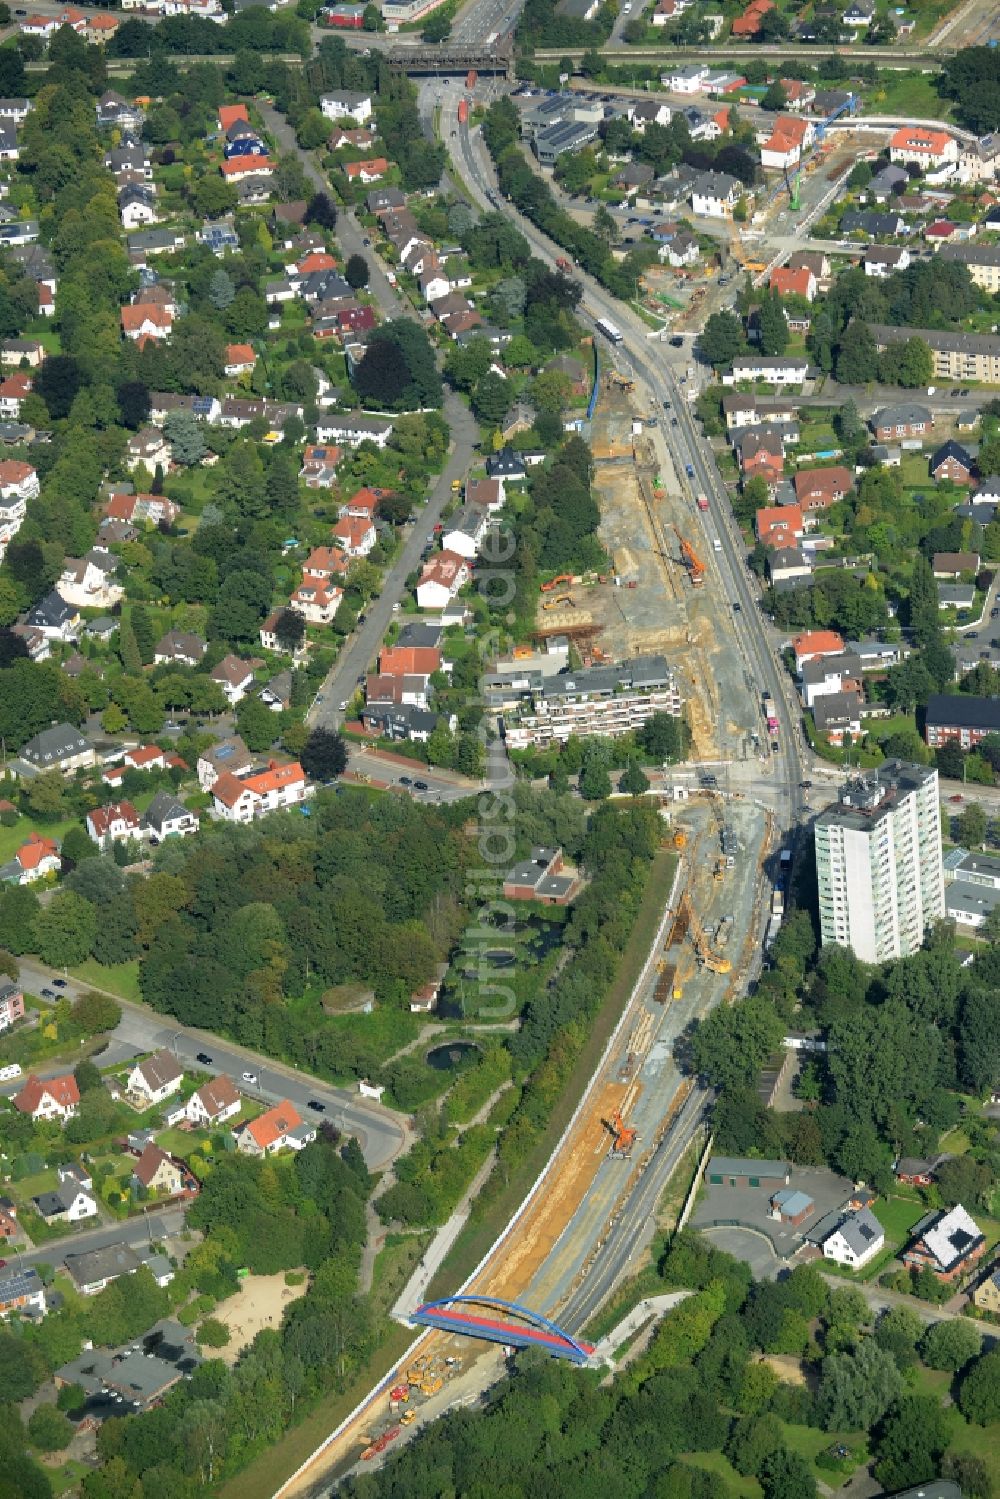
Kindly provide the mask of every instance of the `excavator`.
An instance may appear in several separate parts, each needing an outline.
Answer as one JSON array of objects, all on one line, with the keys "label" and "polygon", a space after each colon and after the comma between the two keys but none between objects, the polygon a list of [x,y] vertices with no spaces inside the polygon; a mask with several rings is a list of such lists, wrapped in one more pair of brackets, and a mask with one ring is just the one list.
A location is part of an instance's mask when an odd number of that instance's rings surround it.
[{"label": "excavator", "polygon": [[631,392],[634,388],[634,380],[622,375],[616,369],[609,372],[608,381],[610,387],[620,389],[626,393]]},{"label": "excavator", "polygon": [[563,584],[572,584],[574,581],[574,575],[567,574],[560,575],[547,582],[540,584],[540,591],[547,594]]},{"label": "excavator", "polygon": [[689,902],[685,901],[686,912],[688,927],[698,959],[710,972],[720,975],[729,974],[732,969],[731,961],[714,950],[705,933],[702,925]]},{"label": "excavator", "polygon": [[542,604],[542,609],[547,610],[562,606],[576,607],[574,600],[568,595],[562,595],[551,599],[546,599]]},{"label": "excavator", "polygon": [[623,1120],[620,1109],[616,1109],[611,1119],[603,1121],[614,1139],[610,1154],[619,1157],[626,1157],[630,1156],[637,1139],[637,1132],[635,1128],[626,1124]]},{"label": "excavator", "polygon": [[674,529],[680,548],[683,562],[688,571],[692,587],[699,587],[703,586],[705,574],[705,565],[702,561],[693,547],[682,534],[675,524]]}]

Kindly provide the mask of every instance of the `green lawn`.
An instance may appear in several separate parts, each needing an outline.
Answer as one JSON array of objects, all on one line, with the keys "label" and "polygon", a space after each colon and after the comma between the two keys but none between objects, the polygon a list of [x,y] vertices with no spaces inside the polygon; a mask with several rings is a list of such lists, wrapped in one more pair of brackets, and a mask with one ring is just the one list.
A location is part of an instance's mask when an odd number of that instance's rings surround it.
[{"label": "green lawn", "polygon": [[106,966],[88,958],[85,962],[70,970],[71,976],[79,981],[107,991],[133,1003],[141,1003],[142,997],[139,987],[139,964],[137,959],[118,965]]},{"label": "green lawn", "polygon": [[812,1465],[813,1477],[822,1482],[837,1488],[837,1474],[815,1466],[815,1458],[833,1445],[848,1447],[857,1458],[856,1467],[869,1458],[864,1432],[828,1432],[812,1427],[781,1422],[789,1450],[796,1452]]},{"label": "green lawn", "polygon": [[865,112],[942,120],[950,117],[951,103],[940,96],[935,85],[934,75],[926,75],[918,71],[902,72],[883,70],[880,74],[878,87],[867,95]]},{"label": "green lawn", "polygon": [[754,1478],[740,1476],[721,1452],[698,1452],[690,1454],[681,1454],[680,1460],[703,1471],[717,1475],[724,1481],[728,1492],[751,1499],[759,1499],[762,1493],[761,1484]]},{"label": "green lawn", "polygon": [[0,863],[6,863],[13,859],[18,849],[26,842],[33,830],[44,836],[60,841],[69,829],[81,825],[77,818],[53,822],[41,822],[22,815],[12,827],[0,826]]},{"label": "green lawn", "polygon": [[23,1178],[10,1184],[12,1195],[23,1204],[29,1204],[32,1198],[44,1192],[55,1190],[59,1184],[57,1170],[53,1167]]}]

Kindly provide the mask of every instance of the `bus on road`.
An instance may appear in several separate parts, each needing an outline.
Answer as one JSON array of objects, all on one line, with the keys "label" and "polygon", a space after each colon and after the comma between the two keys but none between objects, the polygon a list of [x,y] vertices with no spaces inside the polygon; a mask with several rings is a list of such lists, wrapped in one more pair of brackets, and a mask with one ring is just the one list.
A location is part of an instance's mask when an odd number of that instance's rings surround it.
[{"label": "bus on road", "polygon": [[619,329],[609,320],[604,318],[598,318],[595,323],[596,329],[613,344],[620,344],[623,340],[623,335]]}]

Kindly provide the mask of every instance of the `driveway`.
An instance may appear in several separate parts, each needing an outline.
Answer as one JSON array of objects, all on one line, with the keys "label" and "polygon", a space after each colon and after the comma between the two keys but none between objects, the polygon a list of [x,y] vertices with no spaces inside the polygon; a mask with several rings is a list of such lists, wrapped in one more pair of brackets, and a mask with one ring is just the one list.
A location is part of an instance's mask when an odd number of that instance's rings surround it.
[{"label": "driveway", "polygon": [[[452,481],[464,481],[479,442],[478,426],[468,407],[446,386],[443,411],[450,429],[452,446],[445,468],[429,492],[425,506],[417,513],[400,553],[384,577],[382,590],[365,610],[365,621],[345,643],[307,716],[311,725],[337,729],[345,718],[339,704],[352,698],[359,678],[372,664],[404,591],[406,577],[418,569],[425,546],[435,538],[435,528],[452,494]],[[369,290],[385,320],[407,317],[420,322],[411,306],[402,300],[390,285],[374,253],[364,245],[364,236],[351,210],[340,209],[335,233],[345,259],[356,253],[367,260],[370,270]],[[266,127],[283,150],[297,155],[307,176],[319,191],[330,192],[329,184],[310,153],[300,148],[286,119],[270,105],[257,104]]]}]

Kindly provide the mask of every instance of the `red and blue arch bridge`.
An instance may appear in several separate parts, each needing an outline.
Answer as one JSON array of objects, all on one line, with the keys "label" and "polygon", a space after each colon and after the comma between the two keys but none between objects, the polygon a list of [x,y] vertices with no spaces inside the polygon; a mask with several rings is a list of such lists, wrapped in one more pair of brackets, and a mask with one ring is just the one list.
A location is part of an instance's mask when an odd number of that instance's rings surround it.
[{"label": "red and blue arch bridge", "polygon": [[541,1314],[518,1303],[484,1295],[456,1295],[420,1305],[408,1320],[414,1323],[519,1348],[536,1348],[555,1356],[580,1364],[587,1363],[595,1351],[593,1345],[576,1338]]}]

